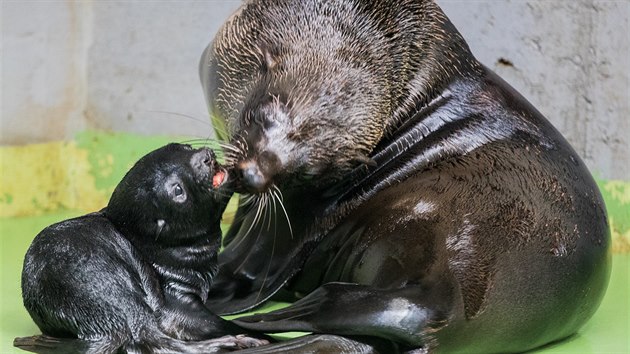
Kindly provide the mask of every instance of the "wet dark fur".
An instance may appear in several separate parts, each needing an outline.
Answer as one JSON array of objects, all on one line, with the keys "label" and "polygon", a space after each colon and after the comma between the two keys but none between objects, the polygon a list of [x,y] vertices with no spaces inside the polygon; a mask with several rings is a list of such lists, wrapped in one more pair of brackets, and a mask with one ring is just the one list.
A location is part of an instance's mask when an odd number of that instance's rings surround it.
[{"label": "wet dark fur", "polygon": [[[334,1],[261,0],[247,2],[224,26],[202,56],[201,73],[205,93],[216,122],[223,126],[233,146],[230,157],[240,174],[241,189],[259,196],[239,208],[236,221],[227,234],[225,251],[219,255],[220,273],[210,291],[208,306],[222,312],[239,312],[252,308],[275,295],[304,297],[288,308],[238,320],[243,327],[267,331],[300,330],[346,336],[344,343],[333,336],[293,340],[287,347],[256,348],[252,352],[307,352],[321,345],[348,349],[348,342],[356,341],[358,351],[365,347],[365,337],[395,346],[399,351],[420,348],[427,351],[500,353],[526,351],[575,333],[596,310],[605,291],[610,267],[610,237],[604,204],[589,171],[565,139],[517,92],[474,58],[461,36],[434,2],[425,0]],[[378,352],[378,344],[366,344]]]},{"label": "wet dark fur", "polygon": [[14,345],[26,350],[44,353],[193,352],[212,352],[224,349],[261,344],[256,340],[236,335],[247,331],[218,317],[204,307],[210,283],[217,270],[216,260],[221,238],[220,219],[231,193],[227,188],[212,189],[212,179],[218,168],[213,152],[207,148],[194,150],[188,145],[171,144],[150,153],[138,161],[115,189],[107,207],[99,212],[68,220],[49,226],[36,236],[26,255],[22,276],[22,292],[25,306],[44,336],[17,338]]}]

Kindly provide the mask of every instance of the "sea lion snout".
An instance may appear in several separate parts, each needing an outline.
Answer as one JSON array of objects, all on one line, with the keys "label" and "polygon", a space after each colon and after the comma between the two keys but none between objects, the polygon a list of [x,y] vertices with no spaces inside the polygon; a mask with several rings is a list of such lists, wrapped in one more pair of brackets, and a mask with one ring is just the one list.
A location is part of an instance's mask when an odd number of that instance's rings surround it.
[{"label": "sea lion snout", "polygon": [[245,161],[239,164],[239,170],[243,186],[251,192],[261,192],[265,190],[265,187],[268,181],[262,173],[256,162],[249,160],[250,161]]},{"label": "sea lion snout", "polygon": [[280,167],[280,162],[278,158],[275,154],[266,151],[255,158],[245,160],[239,163],[236,168],[238,177],[240,178],[240,186],[248,192],[253,193],[262,193],[269,189],[273,183],[273,181]]}]

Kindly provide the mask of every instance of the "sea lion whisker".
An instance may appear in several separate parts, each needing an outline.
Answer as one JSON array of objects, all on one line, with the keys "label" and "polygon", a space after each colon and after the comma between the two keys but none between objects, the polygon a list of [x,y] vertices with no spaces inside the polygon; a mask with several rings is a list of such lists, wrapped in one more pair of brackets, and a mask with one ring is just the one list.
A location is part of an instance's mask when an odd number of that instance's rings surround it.
[{"label": "sea lion whisker", "polygon": [[286,218],[290,233],[291,239],[293,239],[293,231],[290,219],[284,205],[282,193],[278,187],[274,185],[275,188],[273,192],[278,194],[278,200],[279,204],[281,207]]},{"label": "sea lion whisker", "polygon": [[277,226],[277,202],[276,204],[277,195],[272,192],[270,194],[272,198],[271,199],[271,200],[273,204],[274,225],[274,230]]},{"label": "sea lion whisker", "polygon": [[[258,207],[253,221],[248,230],[237,244],[237,248],[243,240],[247,238],[252,230],[258,223],[260,219],[261,211],[261,206],[262,204],[260,198],[257,198],[257,203]],[[234,274],[240,271],[241,269],[246,263],[249,258],[253,252],[250,251],[247,256],[243,259],[242,263],[235,269]],[[255,245],[259,239],[262,232],[258,232],[258,234],[254,243]]]},{"label": "sea lion whisker", "polygon": [[185,118],[204,124],[204,125],[212,127],[212,125],[210,121],[208,121],[192,116],[180,113],[167,111],[154,110],[150,110],[146,112],[153,113],[168,114],[177,116]]},{"label": "sea lion whisker", "polygon": [[284,202],[283,195],[280,189],[274,184],[273,186],[272,184],[272,188],[277,191],[279,199],[279,201]]},{"label": "sea lion whisker", "polygon": [[245,210],[243,214],[233,220],[232,223],[234,224],[242,222],[248,215],[256,206],[255,202],[252,197],[247,202],[239,204],[239,208],[244,208]]},{"label": "sea lion whisker", "polygon": [[[225,136],[229,136],[229,135],[226,129],[224,129],[216,125],[212,124],[211,124],[213,129],[217,132]],[[212,118],[209,119],[212,120]]]},{"label": "sea lion whisker", "polygon": [[215,147],[218,146],[218,141],[208,136],[208,137],[199,138],[199,139],[190,140],[189,143],[191,144],[202,145],[206,146],[211,144]]},{"label": "sea lion whisker", "polygon": [[208,141],[217,142],[217,140],[211,137],[206,135],[202,136],[199,136],[191,135],[192,139],[181,141],[182,143],[189,142],[204,142]]},{"label": "sea lion whisker", "polygon": [[[275,198],[275,194],[271,193],[272,198],[274,210],[273,217],[274,215],[274,232],[273,236],[271,254],[270,252],[269,260],[273,259],[275,251],[275,247],[277,236],[277,218]],[[270,270],[272,262],[270,261],[267,266],[266,272],[256,297],[257,301],[261,295],[269,275]]]},{"label": "sea lion whisker", "polygon": [[[274,230],[271,253],[269,259],[273,259],[275,251],[275,247],[277,236],[277,204],[276,200],[279,196],[271,190],[264,195],[267,196],[270,204],[273,204],[273,212],[269,206],[270,215],[267,229],[269,232],[271,219],[273,215],[274,223],[273,221]],[[258,300],[266,283],[270,270],[271,266],[271,262],[269,262],[264,276],[256,298]]]},{"label": "sea lion whisker", "polygon": [[[244,212],[239,216],[233,219],[231,223],[233,224],[237,224],[241,222],[245,219],[255,206],[255,204],[252,204],[251,200],[246,204],[242,204],[244,203],[239,204],[239,208],[246,208]],[[247,197],[251,199],[251,195]]]},{"label": "sea lion whisker", "polygon": [[234,145],[239,147],[240,148],[240,152],[242,155],[244,157],[247,151],[247,146],[248,148],[247,142],[245,138],[242,134],[239,134],[235,136],[234,141]]},{"label": "sea lion whisker", "polygon": [[244,206],[249,204],[255,199],[255,195],[248,195],[242,198],[244,199],[239,203],[239,206]]},{"label": "sea lion whisker", "polygon": [[234,147],[234,149],[230,149],[224,150],[224,155],[232,159],[236,159],[239,155],[240,154],[240,150],[237,149],[239,148]]},{"label": "sea lion whisker", "polygon": [[218,145],[222,148],[228,150],[229,150],[232,152],[239,153],[240,151],[236,146],[232,145],[233,144],[219,142]]},{"label": "sea lion whisker", "polygon": [[263,215],[264,204],[263,199],[262,197],[259,197],[257,203],[259,204],[258,205],[255,217],[252,225],[255,226],[259,226],[257,225],[261,222]]},{"label": "sea lion whisker", "polygon": [[210,137],[198,137],[200,138],[178,141],[181,144],[185,144],[189,145],[193,147],[207,147],[212,149],[216,154],[220,156],[225,155],[225,152],[221,149],[217,149],[219,148],[218,141]]},{"label": "sea lion whisker", "polygon": [[240,152],[237,147],[236,147],[232,145],[226,145],[220,144],[223,159],[224,163],[230,165],[227,167],[234,167],[238,161],[239,160]]},{"label": "sea lion whisker", "polygon": [[178,141],[178,143],[183,144],[199,146],[207,146],[215,142],[209,137],[204,137],[198,136],[193,139],[185,140]]},{"label": "sea lion whisker", "polygon": [[238,149],[237,148],[233,143],[224,141],[217,141],[217,144],[223,147],[230,148],[234,150]]},{"label": "sea lion whisker", "polygon": [[261,217],[259,221],[260,222],[261,230],[265,223],[267,219],[267,210],[268,197],[266,193],[262,194],[261,194],[260,198],[261,202]]},{"label": "sea lion whisker", "polygon": [[[259,222],[261,217],[261,213],[262,205],[261,198],[260,196],[256,196],[255,201],[256,208],[256,212],[252,221],[248,229],[244,234],[242,238],[238,242],[235,247],[238,247],[243,240],[247,238],[252,230],[256,227]],[[245,260],[249,257],[246,257],[242,264],[236,269],[238,270],[245,262]],[[260,232],[257,237],[257,241],[260,234]]]},{"label": "sea lion whisker", "polygon": [[226,167],[230,167],[230,168],[235,166],[236,162],[234,158],[230,157],[224,157],[224,164]]},{"label": "sea lion whisker", "polygon": [[265,195],[266,199],[265,204],[266,202],[265,208],[268,210],[269,214],[269,218],[267,222],[267,231],[271,230],[270,229],[272,217],[272,210],[270,206],[273,197],[272,193],[268,192],[266,192]]},{"label": "sea lion whisker", "polygon": [[[238,248],[245,239],[247,239],[248,236],[250,231],[251,231],[252,225],[254,223],[252,223],[246,233],[242,234],[242,235],[239,240],[235,242],[234,247],[237,248]],[[243,216],[244,217],[239,218],[239,222],[240,221],[244,220],[247,215]],[[232,221],[234,222],[234,223],[238,221],[236,220]],[[248,212],[247,214],[249,214]]]}]

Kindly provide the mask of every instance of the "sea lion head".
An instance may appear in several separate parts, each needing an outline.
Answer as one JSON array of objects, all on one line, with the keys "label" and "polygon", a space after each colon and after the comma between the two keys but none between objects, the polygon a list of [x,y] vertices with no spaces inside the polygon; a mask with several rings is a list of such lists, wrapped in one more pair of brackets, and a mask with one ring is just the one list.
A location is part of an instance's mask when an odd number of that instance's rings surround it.
[{"label": "sea lion head", "polygon": [[350,0],[340,1],[252,1],[247,2],[226,22],[202,55],[200,66],[201,79],[218,136],[232,143],[233,159],[241,189],[251,193],[262,193],[274,185],[285,185],[292,182],[326,185],[338,180],[361,164],[374,164],[370,157],[377,145],[423,104],[435,97],[436,93],[458,73],[472,71],[464,68],[475,63],[463,40],[434,2],[427,0],[367,1]]},{"label": "sea lion head", "polygon": [[196,238],[203,238],[210,234],[220,234],[220,218],[231,195],[228,186],[228,175],[225,169],[218,164],[214,152],[208,148],[194,149],[190,145],[170,144],[149,153],[140,159],[128,172],[114,190],[106,210],[107,215],[117,227],[136,238],[145,239],[161,243],[172,244],[191,242]]},{"label": "sea lion head", "polygon": [[201,73],[216,125],[222,125],[225,130],[223,137],[230,141],[238,151],[233,157],[240,185],[244,190],[253,193],[265,192],[271,186],[295,181],[324,184],[339,178],[345,172],[365,161],[384,133],[385,120],[391,109],[391,100],[385,81],[388,63],[358,60],[360,55],[373,56],[385,40],[382,36],[374,36],[370,28],[363,32],[345,32],[338,27],[348,24],[344,17],[351,9],[331,9],[330,23],[325,23],[326,19],[317,15],[310,2],[275,3],[249,2],[227,22],[206,51],[201,63]]}]

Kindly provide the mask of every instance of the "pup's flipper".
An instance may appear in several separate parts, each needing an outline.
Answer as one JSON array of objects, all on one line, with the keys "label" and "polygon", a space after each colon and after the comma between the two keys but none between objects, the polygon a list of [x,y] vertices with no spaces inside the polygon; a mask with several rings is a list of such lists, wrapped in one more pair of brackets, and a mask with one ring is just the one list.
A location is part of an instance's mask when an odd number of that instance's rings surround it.
[{"label": "pup's flipper", "polygon": [[36,335],[38,336],[22,337],[15,338],[13,344],[16,347],[26,351],[45,354],[49,353],[53,354],[58,353],[76,354],[85,353],[90,349],[89,343],[82,340],[70,338],[57,338],[44,335]]},{"label": "pup's flipper", "polygon": [[43,335],[15,338],[14,346],[27,351],[43,354],[55,354],[114,353],[122,352],[141,353],[168,353],[173,354],[182,353],[214,353],[225,352],[266,345],[270,341],[240,335],[234,336],[230,335],[212,339],[199,341],[183,341],[168,337],[157,338],[150,342],[120,344],[113,341],[106,341],[94,342],[70,338],[57,338]]}]

